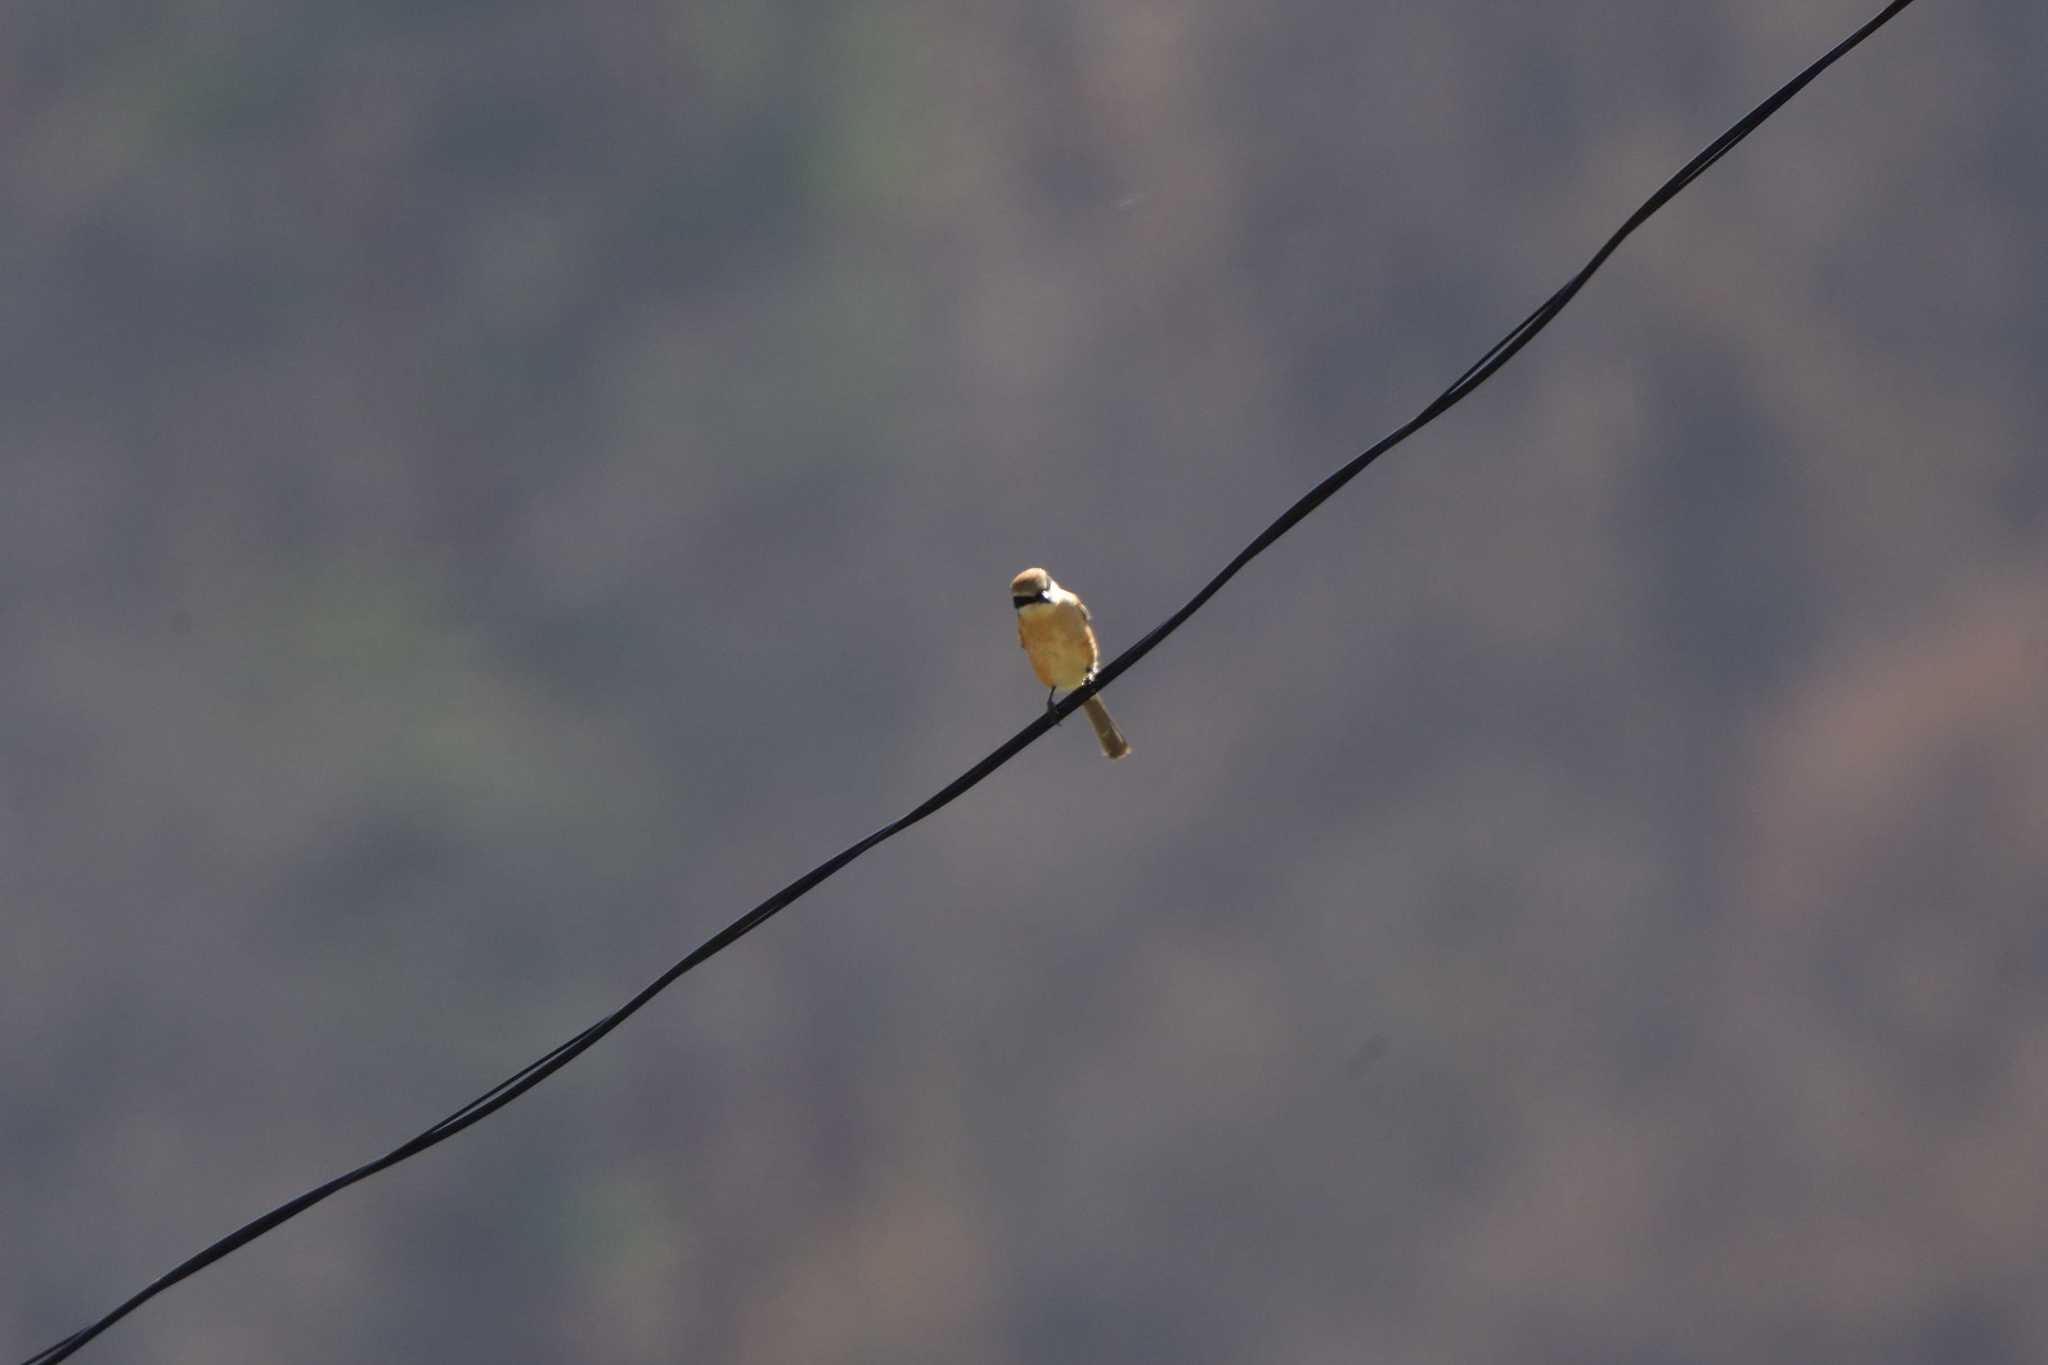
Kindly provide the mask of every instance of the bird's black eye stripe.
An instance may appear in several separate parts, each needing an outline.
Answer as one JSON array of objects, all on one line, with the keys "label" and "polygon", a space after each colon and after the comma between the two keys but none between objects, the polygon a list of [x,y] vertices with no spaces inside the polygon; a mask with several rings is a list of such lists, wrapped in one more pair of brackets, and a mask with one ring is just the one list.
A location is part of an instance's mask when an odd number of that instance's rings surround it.
[{"label": "bird's black eye stripe", "polygon": [[1042,593],[1033,596],[1013,595],[1013,607],[1018,608],[1033,604],[1044,602],[1048,599],[1046,594]]}]

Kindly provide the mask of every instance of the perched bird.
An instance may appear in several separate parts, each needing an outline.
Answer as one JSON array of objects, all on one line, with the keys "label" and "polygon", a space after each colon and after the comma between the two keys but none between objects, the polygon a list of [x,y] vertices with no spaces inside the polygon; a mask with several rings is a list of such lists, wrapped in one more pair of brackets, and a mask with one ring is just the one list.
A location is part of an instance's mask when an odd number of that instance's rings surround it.
[{"label": "perched bird", "polygon": [[[1032,567],[1016,575],[1010,588],[1021,644],[1039,681],[1050,688],[1046,706],[1053,707],[1052,693],[1078,687],[1092,678],[1100,655],[1087,608],[1077,596],[1057,584],[1043,568]],[[1098,696],[1090,696],[1082,706],[1106,756],[1118,760],[1131,750]]]}]

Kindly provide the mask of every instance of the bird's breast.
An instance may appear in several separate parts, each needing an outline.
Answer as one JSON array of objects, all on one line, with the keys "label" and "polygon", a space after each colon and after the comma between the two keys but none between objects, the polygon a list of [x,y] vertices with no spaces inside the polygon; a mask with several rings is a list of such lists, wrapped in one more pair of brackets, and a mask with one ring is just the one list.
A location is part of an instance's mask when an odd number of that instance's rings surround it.
[{"label": "bird's breast", "polygon": [[1064,689],[1078,686],[1085,680],[1097,662],[1097,649],[1091,628],[1078,607],[1064,603],[1042,603],[1018,609],[1019,636],[1034,671],[1043,685]]}]

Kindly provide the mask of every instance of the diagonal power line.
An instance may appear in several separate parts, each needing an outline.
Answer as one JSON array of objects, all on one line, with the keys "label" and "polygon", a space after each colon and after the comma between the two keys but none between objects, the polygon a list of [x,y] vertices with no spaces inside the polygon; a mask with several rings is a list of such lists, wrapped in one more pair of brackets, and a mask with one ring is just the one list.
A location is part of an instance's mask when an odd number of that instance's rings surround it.
[{"label": "diagonal power line", "polygon": [[996,771],[1082,703],[1149,654],[1254,559],[1383,455],[1470,395],[1550,324],[1629,236],[1823,72],[1914,2],[1896,0],[1795,76],[1695,156],[1637,208],[1577,272],[1415,416],[1316,484],[1242,549],[1185,604],[1099,671],[1094,681],[1068,694],[1052,713],[1042,715],[915,808],[812,868],[696,948],[621,1006],[393,1150],[289,1200],[195,1253],[97,1320],[30,1357],[23,1365],[51,1365],[68,1357],[144,1303],[344,1189],[440,1144],[512,1102],[586,1051],[685,974],[725,949],[863,854],[936,813]]}]

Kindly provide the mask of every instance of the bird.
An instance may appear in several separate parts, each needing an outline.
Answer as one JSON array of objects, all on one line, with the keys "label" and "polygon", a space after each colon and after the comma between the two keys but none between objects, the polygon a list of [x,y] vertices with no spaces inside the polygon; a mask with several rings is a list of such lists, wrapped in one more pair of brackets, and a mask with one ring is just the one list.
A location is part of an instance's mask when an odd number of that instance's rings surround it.
[{"label": "bird", "polygon": [[[1030,567],[1013,577],[1010,591],[1017,618],[1019,639],[1038,681],[1050,688],[1046,704],[1050,711],[1056,691],[1078,687],[1092,679],[1100,656],[1089,611],[1080,598],[1055,582],[1044,568]],[[1106,757],[1120,760],[1131,749],[1098,696],[1090,696],[1082,706]]]}]

